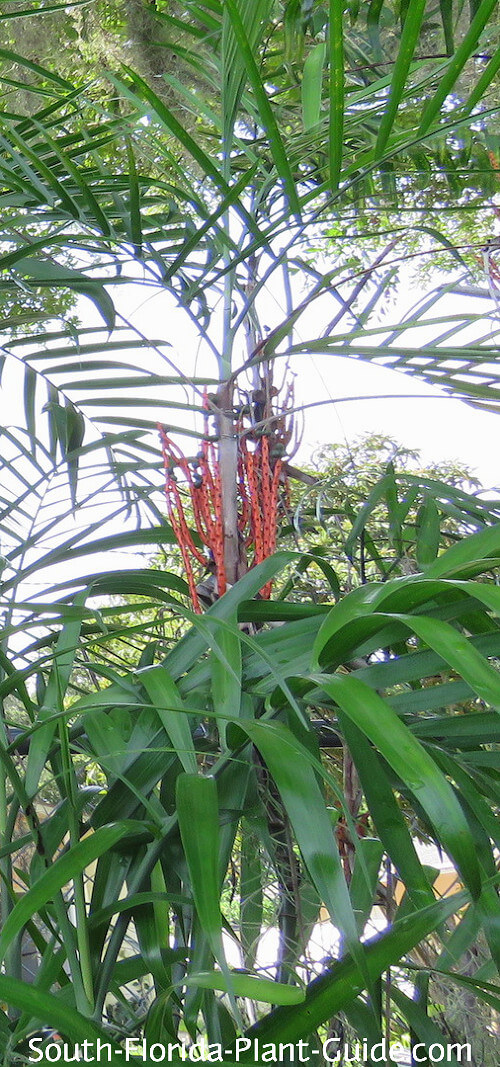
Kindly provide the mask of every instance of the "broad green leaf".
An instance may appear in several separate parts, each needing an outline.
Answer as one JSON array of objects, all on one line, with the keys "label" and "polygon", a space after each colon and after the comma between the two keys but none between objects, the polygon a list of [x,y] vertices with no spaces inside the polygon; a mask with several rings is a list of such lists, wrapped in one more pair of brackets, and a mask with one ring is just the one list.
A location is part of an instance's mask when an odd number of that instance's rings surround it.
[{"label": "broad green leaf", "polygon": [[449,783],[429,754],[388,706],[387,702],[357,679],[347,676],[336,675],[335,677],[323,676],[320,682],[328,694],[337,702],[344,712],[371,741],[422,806],[434,827],[439,839],[456,864],[473,897],[477,898],[481,890],[481,876],[478,866],[474,844],[464,813]]},{"label": "broad green leaf", "polygon": [[390,486],[394,484],[394,478],[393,473],[389,472],[380,479],[369,493],[366,500],[356,518],[351,530],[345,543],[345,550],[346,554],[349,558],[353,555],[354,546],[361,532],[364,530],[367,520],[379,502],[388,491]]},{"label": "broad green leaf", "polygon": [[[225,620],[230,619],[241,603],[255,596],[263,586],[285,567],[294,557],[294,553],[286,552],[279,552],[252,569],[231,589],[204,614],[207,620],[211,618]],[[209,643],[208,636],[199,628],[187,634],[167,656],[164,661],[164,665],[176,680],[193,666],[206,649]]]},{"label": "broad green leaf", "polygon": [[454,42],[453,9],[452,0],[440,0],[440,10],[447,54],[451,57],[455,51]]},{"label": "broad green leaf", "polygon": [[[57,640],[52,666],[45,694],[44,702],[38,713],[38,722],[43,723],[45,719],[51,719],[54,712],[63,710],[63,704],[74,663],[83,620],[81,617],[65,622]],[[31,798],[35,795],[39,787],[39,782],[57,727],[57,720],[53,720],[33,734],[30,744],[25,779],[26,791]],[[74,602],[76,607],[83,606],[87,597],[86,591],[76,595]]]},{"label": "broad green leaf", "polygon": [[459,673],[482,699],[500,711],[500,673],[470,644],[469,640],[448,623],[424,617],[406,616],[399,616],[422,639],[441,655],[445,661]]},{"label": "broad green leaf", "polygon": [[426,570],[426,577],[435,578],[461,576],[469,566],[473,574],[476,561],[481,561],[500,556],[500,524],[496,524],[478,533],[470,535],[449,548],[436,559]]},{"label": "broad green leaf", "polygon": [[278,173],[283,181],[292,212],[300,218],[300,207],[295,184],[285,146],[280,133],[273,110],[268,99],[265,86],[262,81],[256,61],[243,24],[237,0],[226,0],[225,6],[231,20],[232,28],[245,64],[248,80],[254,92],[259,112],[259,119],[266,132]]},{"label": "broad green leaf", "polygon": [[343,33],[344,7],[342,0],[330,0],[329,7],[330,24],[329,29],[329,153],[330,185],[333,191],[337,190],[339,184],[342,167],[344,123],[344,109],[346,100],[345,87]]},{"label": "broad green leaf", "polygon": [[[498,847],[500,838],[497,823],[488,803],[483,800],[474,780],[467,775],[460,766],[456,767],[455,762],[444,755],[440,754],[440,762],[445,771],[454,776],[459,790],[469,808],[469,821],[473,832],[478,859],[486,876],[493,879],[496,874],[495,858],[491,848],[491,841]],[[496,885],[487,883],[483,887],[481,895],[475,903],[476,912],[481,922],[482,929],[498,972],[500,972],[500,934],[498,890]],[[494,764],[498,764],[498,754],[494,753]]]},{"label": "broad green leaf", "polygon": [[[313,651],[313,662],[338,664],[353,656],[358,648],[369,638],[376,642],[376,634],[380,635],[380,647],[397,640],[398,632],[403,638],[405,629],[414,630],[413,622],[419,619],[424,607],[436,614],[436,603],[444,605],[443,610],[446,615],[446,606],[461,605],[453,611],[457,616],[470,614],[474,609],[474,598],[485,604],[498,614],[500,599],[495,587],[480,583],[465,583],[458,581],[442,581],[431,578],[413,575],[382,583],[368,583],[355,589],[334,606],[324,620],[315,639]],[[485,668],[493,681],[492,669],[485,665],[478,677],[479,682],[483,676]],[[492,629],[491,621],[485,619],[487,630]]]},{"label": "broad green leaf", "polygon": [[[138,810],[141,815],[144,808],[153,824],[161,823],[163,818],[149,795],[161,779],[167,775],[172,766],[176,764],[177,758],[166,742],[166,738],[163,729],[147,739],[139,750],[136,749],[134,738],[124,752],[125,766],[92,812],[91,823],[94,828],[105,825],[112,820],[117,810],[129,817],[135,817]],[[103,769],[113,771],[114,762],[110,760],[109,769],[106,759],[101,757]],[[101,696],[101,705],[105,703]]]},{"label": "broad green leaf", "polygon": [[384,494],[387,507],[388,523],[388,533],[390,540],[394,545],[397,553],[400,557],[403,551],[401,535],[402,506],[399,501],[398,491],[393,462],[387,463],[386,474],[387,482]]},{"label": "broad green leaf", "polygon": [[185,771],[189,773],[196,774],[197,765],[188,712],[189,712],[180,695],[177,686],[165,668],[161,665],[151,666],[137,672],[137,677],[144,686],[163,726]]},{"label": "broad green leaf", "polygon": [[[5,1003],[27,1014],[30,1019],[38,1019],[66,1037],[70,1041],[82,1043],[86,1041],[94,1043],[101,1042],[101,1048],[109,1043],[111,1054],[110,1062],[118,1064],[123,1062],[123,1052],[110,1036],[109,1032],[65,1003],[61,998],[44,990],[13,977],[0,974],[0,996]],[[32,1058],[35,1062],[43,1042],[47,1038],[43,1038],[32,1048]]]},{"label": "broad green leaf", "polygon": [[440,537],[440,518],[437,506],[432,497],[427,496],[418,512],[417,519],[417,533],[416,552],[417,562],[422,569],[436,559],[438,553]]},{"label": "broad green leaf", "polygon": [[443,971],[449,970],[455,965],[457,960],[466,952],[473,941],[477,938],[480,926],[480,921],[475,905],[471,905],[463,911],[448,937],[443,939],[444,944],[437,957],[436,966]]},{"label": "broad green leaf", "polygon": [[359,936],[363,934],[364,928],[369,919],[372,910],[377,888],[383,852],[382,841],[368,837],[359,839],[357,843],[357,852],[350,887],[350,893],[353,910],[356,918],[357,927]]},{"label": "broad green leaf", "polygon": [[235,619],[228,620],[231,624],[231,629],[226,625],[217,628],[212,647],[211,658],[212,696],[221,743],[225,745],[226,721],[239,718],[242,694],[242,647]]},{"label": "broad green leaf", "polygon": [[172,988],[170,987],[159,994],[152,1003],[149,1008],[144,1025],[143,1033],[148,1047],[157,1044],[168,1045],[169,1041],[175,1044],[177,1035],[176,1030],[176,1022],[174,1018],[174,1011],[177,1005],[172,995]]},{"label": "broad green leaf", "polygon": [[273,980],[267,979],[237,971],[230,971],[230,981],[220,972],[213,971],[201,973],[190,973],[188,981],[190,985],[227,992],[233,991],[238,996],[251,998],[261,1002],[273,1004],[291,1005],[303,1002],[305,995],[304,990],[297,986],[287,985]]},{"label": "broad green leaf", "polygon": [[426,134],[431,127],[447,97],[450,93],[459,75],[474,52],[481,34],[497,5],[496,0],[481,0],[475,15],[463,40],[450,59],[448,68],[436,90],[424,109],[419,128],[419,134]]},{"label": "broad green leaf", "polygon": [[24,895],[18,901],[6,920],[0,935],[0,958],[4,959],[7,950],[12,941],[30,919],[68,883],[78,873],[82,871],[101,855],[119,842],[125,836],[143,828],[140,823],[122,821],[100,828],[75,845],[65,854],[56,860]]},{"label": "broad green leaf", "polygon": [[500,68],[500,49],[497,49],[494,53],[480,77],[476,85],[470,94],[466,104],[466,111],[470,113],[476,106],[485,94],[486,90],[494,80]]},{"label": "broad green leaf", "polygon": [[[126,985],[130,982],[143,977],[147,974],[147,966],[140,955],[132,955],[118,961],[115,967],[114,976],[116,987]],[[182,962],[186,959],[187,953],[185,949],[168,949],[162,948],[162,954],[166,963],[171,963]]]},{"label": "broad green leaf", "polygon": [[375,150],[376,158],[380,159],[386,146],[400,105],[405,91],[409,71],[418,41],[426,6],[426,0],[414,0],[408,8],[401,37],[400,46],[392,77],[387,105],[379,129]]},{"label": "broad green leaf", "polygon": [[[304,1004],[280,1007],[262,1019],[247,1031],[247,1036],[251,1038],[258,1037],[260,1042],[296,1042],[310,1034],[348,1005],[366,988],[365,981],[357,965],[349,955],[335,963],[307,987]],[[468,894],[464,891],[442,900],[396,923],[385,933],[374,938],[364,946],[366,963],[372,981],[405,955],[448,917],[456,913],[467,903]],[[241,1062],[254,1062],[252,1054],[253,1044],[241,1054]]]},{"label": "broad green leaf", "polygon": [[263,875],[260,852],[258,846],[258,841],[247,820],[243,819],[241,824],[240,885],[240,914],[239,918],[240,934],[244,953],[245,967],[252,969],[255,962],[258,941],[260,937],[263,915]]},{"label": "broad green leaf", "polygon": [[382,61],[382,54],[379,23],[384,4],[384,0],[369,0],[366,16],[366,21],[368,36],[374,52],[374,57],[377,63]]},{"label": "broad green leaf", "polygon": [[[425,1056],[424,1048],[428,1051],[430,1047],[443,1044],[443,1033],[419,1004],[417,1000],[409,997],[397,987],[391,989],[391,997],[411,1027],[414,1034],[419,1040],[420,1048],[418,1053],[419,1057]],[[447,1048],[447,1062],[457,1066],[462,1060],[461,1053],[457,1059],[453,1051],[454,1044],[450,1043]]]},{"label": "broad green leaf", "polygon": [[222,967],[224,959],[222,940],[222,919],[220,909],[219,838],[219,814],[216,779],[212,777],[183,773],[177,778],[176,789],[177,811],[180,831],[190,876],[192,890],[200,923],[210,943],[214,956]]},{"label": "broad green leaf", "polygon": [[[162,891],[151,890],[118,900],[107,906],[92,911],[89,917],[89,926],[99,926],[105,920],[125,911],[132,911],[148,903],[164,905],[169,901],[173,904],[190,904],[191,900],[187,897],[178,896]],[[170,961],[177,961],[185,958],[188,950],[180,950],[162,949],[162,951]]]},{"label": "broad green leaf", "polygon": [[340,722],[359,776],[364,791],[370,814],[385,849],[397,869],[410,897],[417,908],[430,903],[433,896],[431,887],[425,872],[421,864],[413,841],[399,806],[387,778],[383,764],[362,729],[358,727],[350,717],[340,712]]},{"label": "broad green leaf", "polygon": [[24,278],[38,286],[63,286],[88,297],[94,303],[108,328],[112,330],[115,324],[115,311],[113,301],[102,284],[88,277],[84,273],[48,260],[27,256],[23,259],[18,260],[12,269]]},{"label": "broad green leaf", "polygon": [[326,53],[326,43],[320,42],[310,51],[305,61],[304,66],[301,87],[303,126],[306,131],[319,122],[321,109],[323,70]]},{"label": "broad green leaf", "polygon": [[295,738],[289,729],[280,723],[251,723],[240,719],[239,726],[252,740],[261,753],[278,788],[311,880],[329,912],[333,923],[343,931],[349,949],[362,966],[363,950],[358,940],[356,924],[331,821],[307,751]]}]

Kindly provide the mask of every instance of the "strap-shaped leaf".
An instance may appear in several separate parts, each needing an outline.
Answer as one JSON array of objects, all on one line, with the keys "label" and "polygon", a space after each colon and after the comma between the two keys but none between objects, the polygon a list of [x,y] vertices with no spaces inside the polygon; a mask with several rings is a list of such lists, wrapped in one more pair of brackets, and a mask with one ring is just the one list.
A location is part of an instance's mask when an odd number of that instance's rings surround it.
[{"label": "strap-shaped leaf", "polygon": [[381,158],[388,141],[405,89],[411,62],[414,55],[426,6],[426,0],[413,0],[407,10],[402,33],[399,51],[392,77],[387,105],[380,124],[375,150],[376,158]]},{"label": "strap-shaped leaf", "polygon": [[[85,1041],[97,1044],[98,1040],[103,1048],[107,1043],[112,1054],[109,1062],[116,1065],[123,1063],[123,1051],[110,1037],[108,1031],[100,1027],[93,1021],[63,1002],[61,998],[42,989],[31,985],[19,979],[1,974],[0,979],[0,993],[2,1000],[20,1012],[25,1012],[28,1018],[40,1019],[73,1042],[82,1042],[82,1048]],[[43,1055],[42,1050],[44,1038],[37,1038],[32,1048],[33,1058],[36,1059],[39,1053]]]},{"label": "strap-shaped leaf", "polygon": [[239,727],[247,733],[261,753],[278,788],[312,882],[329,911],[332,921],[342,932],[350,952],[364,971],[363,950],[359,941],[356,922],[331,822],[313,768],[306,751],[282,723],[249,723],[240,719]]},{"label": "strap-shaped leaf", "polygon": [[433,896],[429,881],[418,857],[416,848],[390,785],[382,762],[365,734],[350,717],[341,712],[341,725],[361,782],[370,813],[387,854],[396,868],[414,905],[418,908],[432,902]]},{"label": "strap-shaped leaf", "polygon": [[435,92],[424,109],[419,128],[419,133],[424,134],[428,132],[463,68],[473,53],[481,34],[497,5],[497,0],[481,0],[477,10],[463,41],[458,47],[450,60],[448,68]]},{"label": "strap-shaped leaf", "polygon": [[319,122],[321,109],[323,71],[326,52],[326,46],[324,42],[319,42],[311,51],[305,60],[301,86],[303,129],[308,130]]},{"label": "strap-shaped leaf", "polygon": [[[38,790],[40,777],[57,728],[57,719],[52,718],[53,714],[63,710],[66,693],[74,663],[82,622],[82,617],[65,622],[56,642],[54,658],[45,694],[43,705],[39,710],[38,719],[40,723],[46,719],[50,721],[32,737],[29,752],[25,778],[26,790],[31,799]],[[76,594],[75,603],[76,607],[85,605],[87,592]]]},{"label": "strap-shaped leaf", "polygon": [[184,704],[174,681],[163,666],[157,665],[139,670],[138,677],[144,686],[173,745],[176,753],[185,771],[196,774],[196,758],[188,714],[190,709]]},{"label": "strap-shaped leaf", "polygon": [[[239,104],[247,76],[246,58],[241,49],[234,25],[234,12],[224,3],[222,21],[221,50],[221,97],[223,138],[226,150],[229,156],[232,147]],[[237,14],[249,48],[253,55],[257,55],[260,50],[262,34],[266,32],[271,5],[270,0],[256,0],[250,5],[243,0],[235,0],[234,8]]]},{"label": "strap-shaped leaf", "polygon": [[13,269],[15,273],[39,286],[55,286],[59,285],[86,296],[95,304],[109,330],[113,329],[115,322],[115,311],[113,301],[102,284],[90,278],[81,272],[45,259],[27,256],[23,259],[18,259]]},{"label": "strap-shaped leaf", "polygon": [[[258,1037],[260,1042],[296,1042],[310,1034],[348,1005],[365,989],[365,981],[352,957],[345,956],[309,985],[304,1003],[300,1005],[280,1007],[249,1029],[248,1037]],[[464,891],[439,901],[401,921],[394,924],[387,933],[379,935],[365,946],[365,960],[372,980],[378,977],[396,958],[401,959],[429,933],[468,902],[468,894]],[[249,1050],[242,1053],[241,1062],[254,1062],[252,1045]]]},{"label": "strap-shaped leaf", "polygon": [[52,865],[18,901],[5,922],[0,937],[0,958],[4,960],[6,951],[13,939],[22,929],[28,920],[59,892],[75,875],[83,870],[102,854],[113,847],[126,835],[135,830],[143,834],[143,824],[122,821],[100,828],[72,847],[70,851],[56,860]]},{"label": "strap-shaped leaf", "polygon": [[189,984],[200,988],[231,992],[240,997],[248,997],[264,1003],[290,1005],[302,1003],[304,999],[304,991],[298,986],[287,985],[270,979],[261,978],[254,975],[231,971],[229,981],[221,972],[212,971],[208,972],[190,973],[189,978]]},{"label": "strap-shaped leaf", "polygon": [[240,638],[236,618],[229,620],[217,630],[212,642],[211,663],[212,689],[212,697],[221,744],[225,744],[226,725],[228,721],[239,717],[242,697],[242,651]]},{"label": "strap-shaped leaf", "polygon": [[375,746],[387,762],[396,772],[424,809],[444,846],[453,858],[473,897],[478,897],[481,890],[481,875],[478,866],[474,844],[464,813],[450,785],[431,757],[379,695],[353,677],[337,675],[333,677],[324,676],[320,681],[323,687]]},{"label": "strap-shaped leaf", "polygon": [[216,779],[200,774],[184,774],[178,776],[176,787],[176,798],[179,826],[197,912],[202,928],[209,940],[212,951],[219,964],[223,967],[224,957],[222,942],[222,918],[220,908],[220,895],[221,873],[219,869],[219,812]]},{"label": "strap-shaped leaf", "polygon": [[330,0],[329,11],[330,20],[329,29],[329,152],[330,184],[333,191],[337,191],[342,168],[345,95],[344,57],[343,36],[344,6],[342,0]]},{"label": "strap-shaped leaf", "polygon": [[273,110],[269,102],[265,86],[261,78],[245,29],[238,6],[237,0],[226,0],[225,5],[227,9],[235,36],[245,64],[248,81],[254,92],[259,112],[260,121],[269,139],[270,147],[276,166],[278,174],[283,181],[291,210],[300,217],[300,207],[294,180],[287,155],[286,148],[280,133]]}]

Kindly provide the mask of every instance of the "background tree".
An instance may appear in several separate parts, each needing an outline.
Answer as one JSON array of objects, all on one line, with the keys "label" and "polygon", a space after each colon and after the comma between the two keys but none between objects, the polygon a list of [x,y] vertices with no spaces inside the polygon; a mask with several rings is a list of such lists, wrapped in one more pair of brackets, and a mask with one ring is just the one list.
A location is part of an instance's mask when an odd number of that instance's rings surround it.
[{"label": "background tree", "polygon": [[[288,517],[298,545],[326,559],[336,570],[342,595],[366,581],[386,580],[403,574],[414,573],[433,560],[440,551],[480,528],[484,522],[496,521],[497,505],[491,494],[486,494],[476,477],[460,462],[442,462],[423,466],[418,452],[380,434],[366,434],[346,444],[325,445],[312,457],[317,483],[309,488],[296,490],[292,498]],[[310,595],[320,596],[324,584],[316,584],[313,578],[309,590]],[[324,583],[324,576],[317,576]]]}]

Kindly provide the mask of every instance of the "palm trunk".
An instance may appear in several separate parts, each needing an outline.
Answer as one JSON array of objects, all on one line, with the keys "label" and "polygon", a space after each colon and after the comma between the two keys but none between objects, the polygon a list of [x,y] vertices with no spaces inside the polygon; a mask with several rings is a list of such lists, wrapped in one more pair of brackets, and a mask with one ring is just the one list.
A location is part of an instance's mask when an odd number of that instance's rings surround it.
[{"label": "palm trunk", "polygon": [[233,384],[229,381],[223,383],[218,389],[218,431],[219,435],[218,458],[222,500],[222,517],[224,541],[224,560],[227,584],[231,587],[246,570],[244,555],[241,549],[238,531],[238,507],[237,484],[238,462],[238,444],[233,407]]}]

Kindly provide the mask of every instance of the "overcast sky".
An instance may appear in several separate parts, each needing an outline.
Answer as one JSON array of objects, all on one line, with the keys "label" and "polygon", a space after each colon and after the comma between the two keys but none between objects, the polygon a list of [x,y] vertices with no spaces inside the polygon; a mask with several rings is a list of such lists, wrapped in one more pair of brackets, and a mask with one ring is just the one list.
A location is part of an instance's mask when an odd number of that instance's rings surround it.
[{"label": "overcast sky", "polygon": [[[487,489],[500,485],[500,473],[498,465],[500,416],[481,411],[462,401],[451,399],[442,391],[406,374],[363,361],[335,356],[306,354],[294,358],[291,369],[295,376],[296,403],[305,405],[305,423],[302,444],[297,458],[306,463],[319,446],[335,442],[351,442],[360,434],[372,432],[389,435],[404,445],[421,451],[423,462],[458,460],[468,465]],[[173,308],[166,294],[159,294],[144,301],[144,292],[138,287],[127,287],[126,301],[127,313],[135,324],[145,332],[168,340],[172,346],[168,353],[174,363],[187,373],[215,374],[214,363],[180,309]],[[295,342],[319,335],[324,315],[319,302],[302,319],[295,331]],[[387,324],[394,325],[422,293],[405,285],[387,316]],[[460,297],[448,297],[438,313],[455,313],[464,306]],[[409,346],[430,340],[430,333],[424,329],[405,336],[404,343]],[[270,293],[268,316],[273,327],[277,318],[271,311],[274,302],[279,313],[280,296]],[[482,313],[486,312],[486,301],[470,301],[469,306]],[[488,333],[488,321],[481,322],[481,333]],[[278,359],[276,374],[278,378],[282,363]],[[125,294],[119,291],[121,305]],[[463,343],[460,335],[455,343]]]}]

